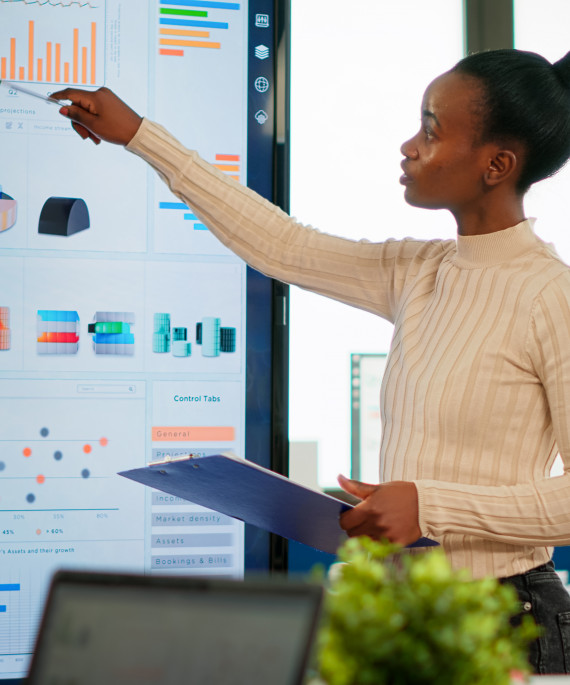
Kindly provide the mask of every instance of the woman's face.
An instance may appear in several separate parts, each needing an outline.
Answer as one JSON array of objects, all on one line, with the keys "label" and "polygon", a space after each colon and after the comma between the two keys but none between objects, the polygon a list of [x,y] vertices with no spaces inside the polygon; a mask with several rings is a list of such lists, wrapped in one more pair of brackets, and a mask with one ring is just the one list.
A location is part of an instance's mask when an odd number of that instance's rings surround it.
[{"label": "woman's face", "polygon": [[401,164],[404,173],[399,180],[405,188],[404,198],[410,205],[432,209],[448,208],[456,215],[470,208],[475,209],[485,190],[483,178],[492,158],[491,150],[496,146],[480,144],[479,117],[476,106],[480,100],[480,87],[476,79],[453,72],[448,72],[437,78],[427,88],[422,101],[421,126],[416,135],[401,146],[401,151],[405,158]]}]

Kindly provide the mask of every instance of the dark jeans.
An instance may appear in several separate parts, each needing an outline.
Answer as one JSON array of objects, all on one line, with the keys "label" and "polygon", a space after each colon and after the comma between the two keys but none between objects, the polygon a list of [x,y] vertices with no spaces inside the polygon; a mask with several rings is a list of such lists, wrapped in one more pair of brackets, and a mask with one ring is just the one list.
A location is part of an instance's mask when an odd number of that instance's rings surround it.
[{"label": "dark jeans", "polygon": [[570,596],[554,570],[554,563],[548,563],[517,576],[501,579],[501,583],[509,583],[516,589],[521,603],[521,614],[513,620],[515,624],[526,614],[532,614],[536,623],[543,627],[543,635],[530,645],[529,662],[534,672],[538,674],[553,674],[570,673]]}]

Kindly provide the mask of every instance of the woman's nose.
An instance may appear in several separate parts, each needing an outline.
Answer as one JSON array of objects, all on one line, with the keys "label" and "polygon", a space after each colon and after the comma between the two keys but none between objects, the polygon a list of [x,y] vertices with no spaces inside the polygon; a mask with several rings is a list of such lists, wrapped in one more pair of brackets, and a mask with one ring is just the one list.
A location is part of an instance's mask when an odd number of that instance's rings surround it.
[{"label": "woman's nose", "polygon": [[415,137],[413,137],[403,143],[400,148],[400,151],[403,156],[410,159],[413,159],[417,157],[417,149],[414,143]]}]

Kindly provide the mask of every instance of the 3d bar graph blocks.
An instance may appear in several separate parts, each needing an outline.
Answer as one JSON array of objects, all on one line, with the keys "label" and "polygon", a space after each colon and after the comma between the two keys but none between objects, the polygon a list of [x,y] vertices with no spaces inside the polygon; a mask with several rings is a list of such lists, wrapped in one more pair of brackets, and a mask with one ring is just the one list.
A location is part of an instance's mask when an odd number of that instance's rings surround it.
[{"label": "3d bar graph blocks", "polygon": [[7,307],[0,307],[0,350],[9,350],[11,346],[10,315],[10,309]]},{"label": "3d bar graph blocks", "polygon": [[171,346],[170,318],[170,314],[166,313],[155,313],[153,319],[153,352],[158,353],[165,353],[170,352]]},{"label": "3d bar graph blocks", "polygon": [[131,312],[117,312],[97,311],[94,317],[94,323],[88,324],[88,331],[92,336],[94,352],[98,355],[116,355],[133,356],[135,338],[131,331],[131,327],[135,322],[135,315]]},{"label": "3d bar graph blocks", "polygon": [[12,227],[16,223],[17,215],[17,202],[10,196],[2,191],[2,186],[0,186],[0,233]]},{"label": "3d bar graph blocks", "polygon": [[[236,351],[236,327],[222,327],[220,317],[206,317],[195,325],[196,345],[200,345],[203,357],[218,357],[222,353],[231,353]],[[191,343],[188,339],[188,326],[171,327],[171,318],[169,313],[155,313],[153,320],[153,352],[158,353],[171,352],[174,357],[186,357],[191,356]]]},{"label": "3d bar graph blocks", "polygon": [[47,234],[67,237],[78,232],[88,229],[90,226],[90,221],[87,206],[84,200],[80,198],[50,197],[43,205],[40,215],[38,229],[38,234]]},{"label": "3d bar graph blocks", "polygon": [[53,310],[37,310],[37,344],[36,348],[38,354],[77,354],[79,347],[79,316],[77,311]]},{"label": "3d bar graph blocks", "polygon": [[215,317],[205,317],[202,321],[202,356],[209,357],[215,357],[220,355],[220,329],[221,323],[219,318]]}]

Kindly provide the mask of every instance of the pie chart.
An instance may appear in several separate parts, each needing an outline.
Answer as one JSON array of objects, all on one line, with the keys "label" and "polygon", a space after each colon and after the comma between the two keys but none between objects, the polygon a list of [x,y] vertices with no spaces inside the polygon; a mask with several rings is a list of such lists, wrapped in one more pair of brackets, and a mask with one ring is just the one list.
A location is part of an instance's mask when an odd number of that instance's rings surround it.
[{"label": "pie chart", "polygon": [[16,223],[17,213],[17,202],[13,198],[2,191],[2,187],[0,185],[0,233],[12,227]]}]

